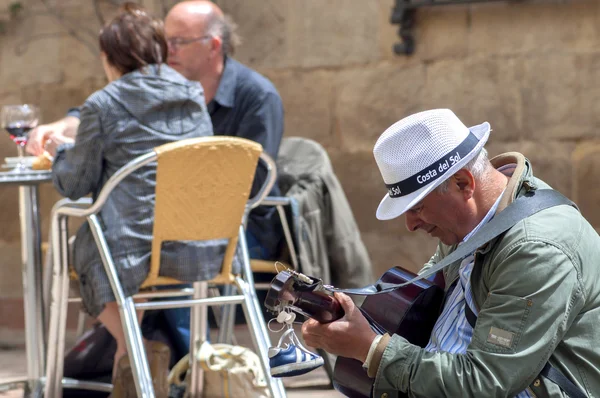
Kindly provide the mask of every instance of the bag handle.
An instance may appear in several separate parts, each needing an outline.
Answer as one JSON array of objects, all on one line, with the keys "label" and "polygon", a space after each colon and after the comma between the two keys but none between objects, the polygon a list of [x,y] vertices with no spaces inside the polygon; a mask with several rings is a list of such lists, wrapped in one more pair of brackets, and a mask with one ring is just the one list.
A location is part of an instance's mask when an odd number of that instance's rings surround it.
[{"label": "bag handle", "polygon": [[226,372],[237,364],[245,366],[253,376],[253,386],[258,387],[266,386],[266,381],[261,377],[261,373],[255,369],[260,369],[261,363],[257,361],[255,356],[246,354],[255,354],[246,347],[224,344],[211,344],[207,341],[203,341],[196,357],[204,371]]}]

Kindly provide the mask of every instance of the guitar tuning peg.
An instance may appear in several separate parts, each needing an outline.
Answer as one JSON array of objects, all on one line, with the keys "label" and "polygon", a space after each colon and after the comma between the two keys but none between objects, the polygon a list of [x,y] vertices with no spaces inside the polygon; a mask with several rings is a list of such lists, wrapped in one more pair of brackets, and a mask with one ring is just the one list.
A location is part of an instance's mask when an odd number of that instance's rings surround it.
[{"label": "guitar tuning peg", "polygon": [[277,318],[277,322],[281,323],[292,324],[296,317],[296,315],[297,314],[283,311],[278,314]]},{"label": "guitar tuning peg", "polygon": [[296,313],[292,312],[291,312],[287,318],[286,317],[285,323],[289,325],[293,324],[296,318]]}]

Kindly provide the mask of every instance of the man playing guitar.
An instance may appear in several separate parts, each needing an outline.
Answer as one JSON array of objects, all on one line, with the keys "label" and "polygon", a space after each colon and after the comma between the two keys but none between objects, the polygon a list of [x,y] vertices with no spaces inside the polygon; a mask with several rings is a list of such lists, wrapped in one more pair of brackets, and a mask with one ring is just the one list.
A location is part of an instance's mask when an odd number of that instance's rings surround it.
[{"label": "man playing guitar", "polygon": [[[486,243],[463,260],[451,264],[443,270],[446,291],[444,303],[425,347],[419,347],[398,334],[378,334],[348,295],[335,293],[345,315],[334,322],[322,323],[310,318],[302,325],[302,334],[307,345],[362,362],[373,382],[372,394],[377,397],[582,397],[600,394],[600,302],[600,238],[594,229],[573,206],[558,205],[541,211],[518,222],[506,232]],[[439,240],[438,249],[421,272],[441,261],[518,198],[552,188],[533,176],[531,163],[521,153],[511,152],[488,160],[484,146],[490,134],[489,123],[467,128],[449,109],[422,112],[405,118],[388,128],[375,144],[374,155],[388,191],[377,209],[377,218],[386,220],[405,215],[406,227],[411,231],[422,230]]]}]

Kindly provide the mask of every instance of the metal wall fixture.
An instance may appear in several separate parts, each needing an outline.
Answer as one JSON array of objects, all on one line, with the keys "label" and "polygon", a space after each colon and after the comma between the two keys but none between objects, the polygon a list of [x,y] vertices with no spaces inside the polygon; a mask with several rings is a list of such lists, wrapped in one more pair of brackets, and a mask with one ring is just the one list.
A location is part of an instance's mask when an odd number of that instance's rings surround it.
[{"label": "metal wall fixture", "polygon": [[393,49],[394,53],[400,55],[410,55],[414,53],[415,49],[414,29],[416,24],[416,12],[419,8],[435,6],[442,6],[464,4],[489,3],[494,3],[500,1],[514,3],[520,3],[525,0],[396,0],[390,19],[391,24],[399,24],[398,35],[401,41],[393,45]]}]

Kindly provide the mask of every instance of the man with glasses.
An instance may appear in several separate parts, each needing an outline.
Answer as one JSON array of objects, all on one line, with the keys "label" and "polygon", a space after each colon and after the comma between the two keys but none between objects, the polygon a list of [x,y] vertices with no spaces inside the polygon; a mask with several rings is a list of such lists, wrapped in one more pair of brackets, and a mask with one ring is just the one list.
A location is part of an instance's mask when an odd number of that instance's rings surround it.
[{"label": "man with glasses", "polygon": [[[188,79],[198,81],[202,84],[215,135],[225,135],[243,137],[260,143],[268,154],[275,159],[277,155],[283,133],[283,108],[281,98],[272,83],[263,76],[232,58],[239,39],[235,32],[235,25],[229,17],[224,15],[221,9],[210,1],[188,1],[176,4],[169,12],[165,20],[165,31],[169,47],[168,64]],[[251,258],[272,259],[276,256],[281,234],[274,209],[257,208],[250,216],[248,224],[248,243]],[[251,193],[255,194],[264,178],[265,170],[259,170]],[[280,192],[275,188],[271,195],[276,195]]]}]

